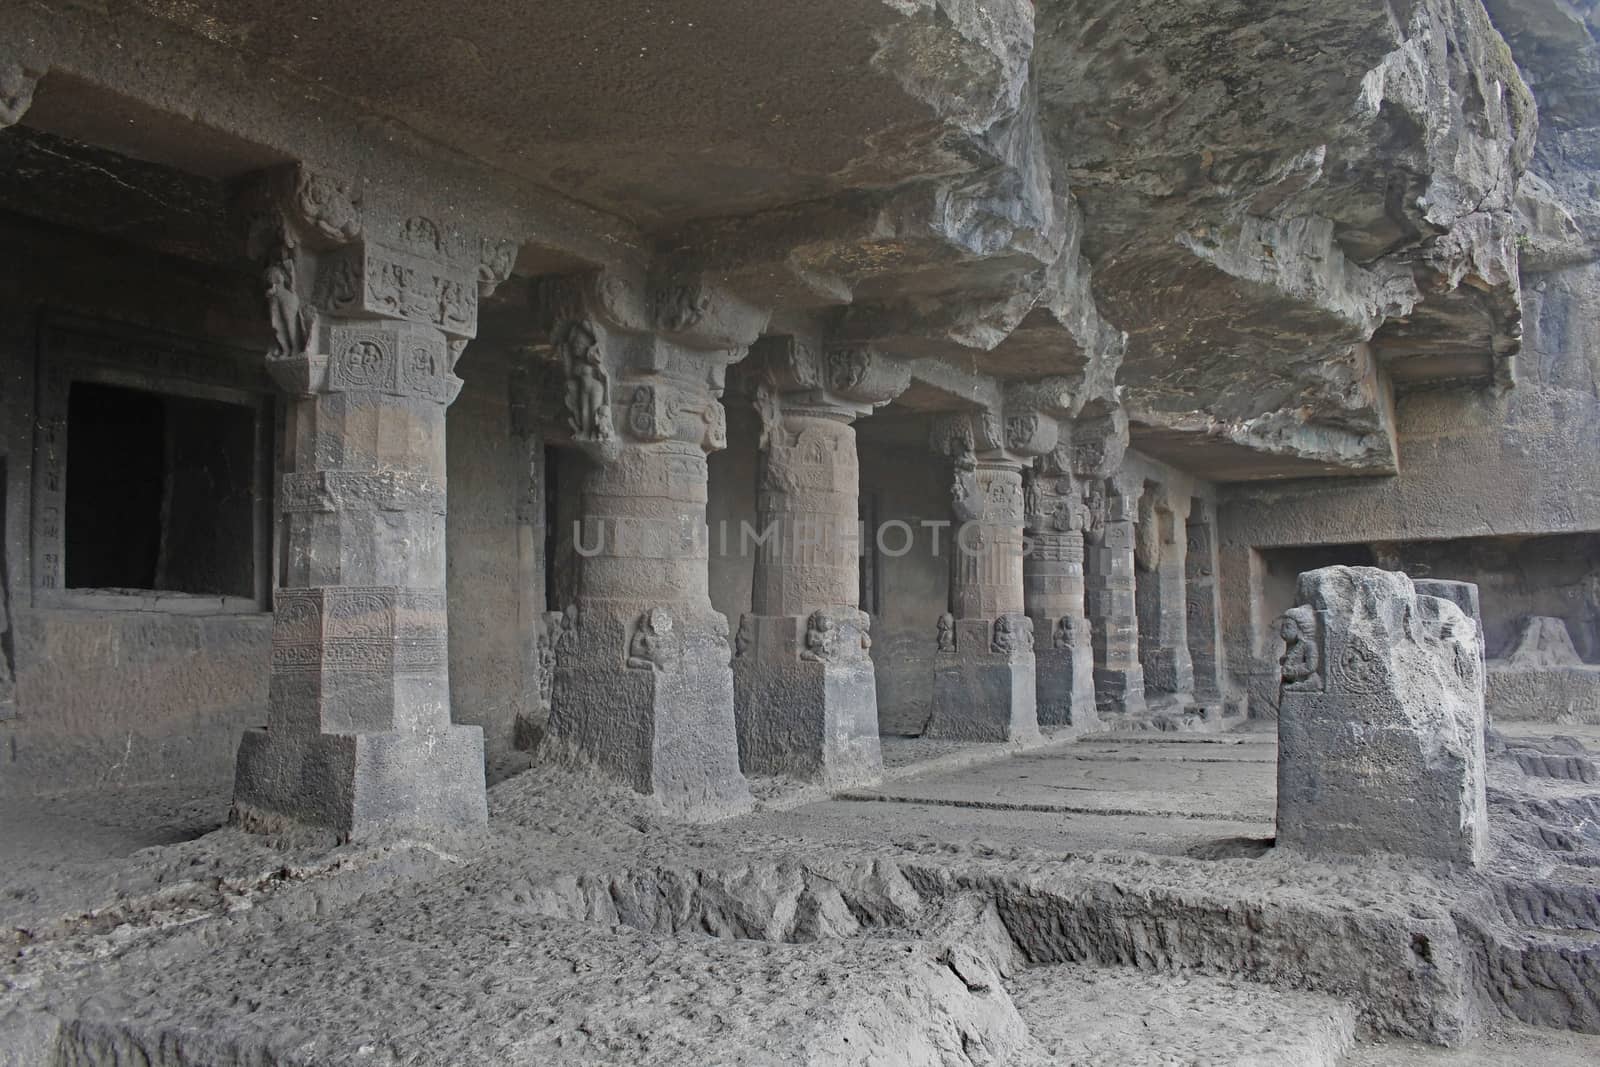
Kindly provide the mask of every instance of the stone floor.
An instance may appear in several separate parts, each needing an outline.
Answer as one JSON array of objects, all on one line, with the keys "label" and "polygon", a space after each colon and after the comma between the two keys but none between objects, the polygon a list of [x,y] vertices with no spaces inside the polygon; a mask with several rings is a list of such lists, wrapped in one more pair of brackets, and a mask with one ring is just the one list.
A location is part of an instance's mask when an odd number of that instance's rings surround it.
[{"label": "stone floor", "polygon": [[[1328,866],[1273,854],[1274,735],[1270,731],[1216,735],[1140,733],[1045,739],[1027,746],[888,744],[886,783],[831,798],[772,784],[763,811],[712,827],[663,824],[632,795],[596,790],[558,769],[538,767],[493,789],[491,830],[482,839],[345,846],[213,832],[226,807],[223,791],[131,790],[108,799],[50,797],[0,824],[0,924],[10,931],[0,972],[0,1064],[577,1063],[1043,1063],[1478,1064],[1538,1061],[1550,1067],[1600,1062],[1600,1038],[1487,1017],[1465,1048],[1439,1049],[1393,1036],[1412,1031],[1443,1033],[1478,1010],[1443,978],[1470,948],[1450,919],[1481,885],[1384,865]],[[1431,959],[1417,968],[1418,929]]]}]

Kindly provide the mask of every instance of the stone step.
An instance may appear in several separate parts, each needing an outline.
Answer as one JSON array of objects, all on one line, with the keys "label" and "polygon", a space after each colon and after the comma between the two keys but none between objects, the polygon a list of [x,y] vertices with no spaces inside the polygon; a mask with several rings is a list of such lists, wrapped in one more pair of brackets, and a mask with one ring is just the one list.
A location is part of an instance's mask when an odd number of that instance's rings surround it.
[{"label": "stone step", "polygon": [[1354,1046],[1357,1014],[1352,1005],[1325,995],[1281,990],[1244,981],[1193,976],[1152,974],[1129,968],[1104,968],[1073,964],[1036,967],[1018,973],[1006,984],[1029,1032],[1029,1042],[1014,1061],[1023,1067],[1066,1064],[1164,1067],[1169,1064],[1294,1065],[1298,1067],[1336,1067]]}]

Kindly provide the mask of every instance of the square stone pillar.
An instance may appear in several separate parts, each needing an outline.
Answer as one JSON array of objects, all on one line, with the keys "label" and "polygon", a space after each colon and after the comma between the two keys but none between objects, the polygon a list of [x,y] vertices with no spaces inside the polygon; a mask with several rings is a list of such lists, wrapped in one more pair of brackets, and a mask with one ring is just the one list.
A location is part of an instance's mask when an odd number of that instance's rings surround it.
[{"label": "square stone pillar", "polygon": [[1187,634],[1185,574],[1187,501],[1170,500],[1162,486],[1146,485],[1140,500],[1136,540],[1136,599],[1139,615],[1139,648],[1147,705],[1159,704],[1174,709],[1186,708],[1192,699],[1194,682]]},{"label": "square stone pillar", "polygon": [[1485,790],[1484,673],[1475,624],[1451,601],[1417,593],[1407,575],[1372,568],[1329,567],[1299,575],[1296,606],[1278,621],[1285,642],[1279,710],[1278,845],[1312,854],[1386,853],[1476,866],[1486,857],[1489,846]]},{"label": "square stone pillar", "polygon": [[268,368],[293,399],[286,423],[293,454],[279,493],[286,539],[280,589],[276,590],[268,726],[245,734],[238,753],[233,817],[249,829],[277,829],[288,823],[314,824],[353,839],[392,829],[468,830],[486,823],[482,730],[451,723],[445,582],[445,411],[461,387],[453,368],[475,327],[477,299],[509,270],[512,250],[468,240],[419,215],[406,219],[365,217],[354,185],[293,168],[263,177],[251,193],[253,250],[266,261],[268,306],[275,340]]},{"label": "square stone pillar", "polygon": [[1136,508],[1141,490],[1138,484],[1109,480],[1090,482],[1085,576],[1087,604],[1095,666],[1094,675],[1097,705],[1101,718],[1142,714],[1145,710],[1145,684],[1140,658],[1136,599],[1134,545]]},{"label": "square stone pillar", "polygon": [[936,448],[952,457],[954,475],[952,493],[957,530],[952,546],[951,612],[939,620],[931,717],[926,736],[990,743],[1038,736],[1033,623],[1024,612],[1023,576],[1024,510],[1021,473],[1023,460],[994,447],[975,457],[972,443],[988,444],[977,421],[968,417],[942,418],[934,431]]},{"label": "square stone pillar", "polygon": [[762,344],[756,367],[756,405],[763,424],[761,477],[757,505],[758,554],[755,562],[751,613],[741,619],[735,646],[735,698],[741,765],[747,773],[818,781],[835,788],[875,781],[882,775],[874,669],[870,656],[869,617],[860,608],[859,469],[853,420],[905,390],[910,378],[901,366],[864,348],[815,346],[794,338],[775,338]]},{"label": "square stone pillar", "polygon": [[588,765],[656,800],[670,816],[713,820],[748,810],[753,802],[738,762],[728,621],[711,604],[708,585],[707,452],[727,446],[725,413],[720,401],[727,364],[740,358],[766,319],[695,284],[651,288],[642,279],[608,274],[549,284],[539,297],[552,345],[566,368],[566,434],[551,437],[582,451],[591,460],[581,488],[581,516],[574,536],[579,562],[576,602],[566,608],[555,638],[550,714],[540,752]]},{"label": "square stone pillar", "polygon": [[1087,515],[1082,486],[1073,475],[1064,455],[1053,453],[1037,460],[1034,468],[1024,471],[1024,498],[1029,549],[1023,564],[1025,609],[1034,626],[1038,723],[1042,726],[1069,726],[1075,729],[1090,729],[1098,723],[1093,676],[1093,652],[1085,609],[1084,530]]}]

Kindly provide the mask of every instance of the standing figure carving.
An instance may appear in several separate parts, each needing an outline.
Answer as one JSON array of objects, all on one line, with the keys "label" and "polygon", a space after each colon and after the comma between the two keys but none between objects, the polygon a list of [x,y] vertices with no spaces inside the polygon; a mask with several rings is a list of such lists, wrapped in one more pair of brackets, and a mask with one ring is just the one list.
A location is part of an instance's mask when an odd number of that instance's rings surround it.
[{"label": "standing figure carving", "polygon": [[268,267],[265,273],[267,288],[265,294],[268,302],[270,323],[274,336],[273,358],[286,358],[300,355],[306,350],[309,339],[309,308],[303,305],[296,291],[295,272],[292,260],[286,258]]},{"label": "standing figure carving", "polygon": [[562,352],[568,381],[566,401],[571,429],[577,439],[584,442],[608,442],[616,436],[610,408],[609,379],[602,362],[602,354],[593,330],[583,322],[566,323],[558,332],[557,343]]}]

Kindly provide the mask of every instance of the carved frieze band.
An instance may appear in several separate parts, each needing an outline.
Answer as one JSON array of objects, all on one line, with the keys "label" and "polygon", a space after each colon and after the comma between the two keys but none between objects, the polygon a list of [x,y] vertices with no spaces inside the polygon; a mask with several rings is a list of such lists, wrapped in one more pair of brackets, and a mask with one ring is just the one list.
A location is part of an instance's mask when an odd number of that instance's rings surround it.
[{"label": "carved frieze band", "polygon": [[276,672],[407,673],[443,670],[447,667],[446,598],[444,591],[395,587],[322,587],[280,590],[276,597],[271,667]]},{"label": "carved frieze band", "polygon": [[446,514],[446,493],[444,487],[426,475],[392,470],[388,471],[321,471],[287,474],[282,478],[282,510],[287,513],[353,511],[383,511]]}]

